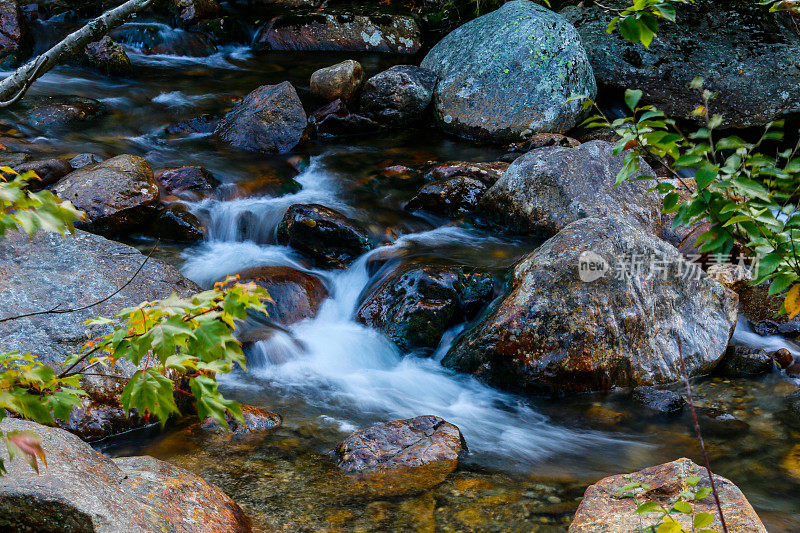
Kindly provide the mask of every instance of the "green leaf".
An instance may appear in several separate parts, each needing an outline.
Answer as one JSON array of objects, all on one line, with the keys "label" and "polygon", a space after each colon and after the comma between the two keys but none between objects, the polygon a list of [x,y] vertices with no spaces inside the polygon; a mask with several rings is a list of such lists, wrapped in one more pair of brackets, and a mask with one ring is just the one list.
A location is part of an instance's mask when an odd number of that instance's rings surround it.
[{"label": "green leaf", "polygon": [[633,15],[630,15],[623,18],[619,21],[619,27],[620,35],[625,39],[631,42],[637,43],[640,42],[640,29],[641,25],[637,18]]},{"label": "green leaf", "polygon": [[638,104],[643,94],[644,91],[638,90],[626,89],[624,98],[626,105],[634,112]]},{"label": "green leaf", "polygon": [[710,487],[701,487],[695,494],[695,500],[701,500],[705,498],[710,494],[711,494],[712,490]]},{"label": "green leaf", "polygon": [[683,500],[679,500],[673,504],[672,509],[684,514],[692,514],[692,508],[690,504]]},{"label": "green leaf", "polygon": [[635,512],[640,514],[644,513],[657,512],[661,512],[661,507],[659,503],[655,501],[647,501],[638,506]]},{"label": "green leaf", "polygon": [[714,517],[712,514],[705,512],[701,512],[696,515],[693,520],[693,527],[697,529],[704,528],[708,526],[714,522]]}]

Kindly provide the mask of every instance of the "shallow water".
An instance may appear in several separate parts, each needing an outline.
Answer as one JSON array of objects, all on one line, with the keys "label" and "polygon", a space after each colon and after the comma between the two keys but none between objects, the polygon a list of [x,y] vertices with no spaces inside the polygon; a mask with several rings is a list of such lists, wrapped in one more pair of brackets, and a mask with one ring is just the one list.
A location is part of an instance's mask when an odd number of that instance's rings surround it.
[{"label": "shallow water", "polygon": [[[190,247],[164,245],[158,254],[180,267],[187,276],[206,287],[226,275],[251,266],[286,265],[312,272],[323,278],[331,294],[316,318],[291,327],[292,340],[282,333],[253,347],[247,373],[225,377],[222,384],[229,397],[282,414],[285,425],[268,438],[238,443],[200,436],[180,427],[158,436],[135,433],[104,446],[108,454],[148,453],[195,471],[217,484],[247,509],[260,529],[302,531],[328,530],[563,531],[586,486],[603,476],[633,470],[682,456],[700,459],[687,415],[673,419],[646,419],[623,392],[555,399],[525,397],[499,392],[465,376],[453,374],[437,363],[460,328],[448,333],[432,357],[401,354],[387,338],[354,322],[351,316],[362,292],[398,263],[439,262],[492,271],[500,289],[512,264],[538,246],[534,240],[500,238],[472,227],[408,215],[401,208],[422,182],[418,176],[403,181],[379,176],[383,167],[400,164],[419,169],[432,160],[492,161],[502,152],[440,136],[430,128],[390,134],[347,137],[311,143],[296,155],[264,156],[233,152],[202,136],[170,139],[162,134],[164,126],[205,113],[218,114],[258,85],[289,80],[295,84],[309,111],[315,106],[306,89],[311,71],[348,57],[335,54],[276,54],[254,57],[245,48],[229,48],[207,59],[133,55],[138,74],[132,80],[110,80],[77,67],[63,67],[44,77],[31,94],[73,94],[101,99],[110,109],[110,116],[84,129],[55,134],[28,131],[21,123],[24,112],[7,113],[4,120],[37,137],[38,150],[54,154],[93,152],[106,157],[128,152],[144,156],[156,169],[188,164],[205,166],[223,182],[216,197],[190,205],[209,227],[208,241]],[[797,389],[797,384],[778,373],[755,380],[710,379],[696,383],[697,404],[723,409],[745,424],[709,424],[707,438],[714,471],[736,481],[772,531],[800,531],[800,466],[787,459],[797,442],[798,427],[783,420],[784,397]],[[418,496],[368,502],[341,494],[329,452],[347,433],[375,422],[425,414],[436,414],[461,427],[470,449],[458,471],[439,487]],[[315,271],[298,253],[274,243],[274,229],[286,209],[294,203],[322,203],[365,223],[381,246],[343,272]],[[779,338],[761,338],[741,326],[736,334],[741,341],[772,349],[786,342]],[[368,75],[402,59],[360,55]],[[389,262],[375,273],[370,260],[378,257]]]}]

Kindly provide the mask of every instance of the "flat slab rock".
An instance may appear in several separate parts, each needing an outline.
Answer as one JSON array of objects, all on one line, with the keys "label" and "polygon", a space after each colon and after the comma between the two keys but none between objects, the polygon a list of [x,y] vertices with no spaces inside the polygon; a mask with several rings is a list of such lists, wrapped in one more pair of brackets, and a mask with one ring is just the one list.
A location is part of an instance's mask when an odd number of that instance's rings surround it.
[{"label": "flat slab rock", "polygon": [[101,454],[75,436],[63,430],[45,427],[29,421],[5,419],[0,426],[3,431],[32,431],[41,438],[47,461],[38,474],[20,457],[10,462],[4,446],[0,453],[8,471],[0,480],[0,531],[57,531],[65,533],[82,532],[156,532],[165,531],[201,533],[250,532],[248,521],[240,507],[217,487],[186,471],[149,456],[112,459]]},{"label": "flat slab rock", "polygon": [[[638,514],[634,512],[638,505],[633,498],[619,498],[620,488],[629,483],[643,483],[651,487],[649,492],[638,496],[640,500],[656,498],[665,503],[673,503],[681,492],[689,488],[685,481],[688,476],[700,476],[698,487],[709,487],[710,483],[705,469],[685,457],[671,462],[647,468],[631,474],[620,474],[604,478],[587,489],[569,528],[569,533],[626,533],[643,530],[658,523],[656,514]],[[767,533],[765,527],[740,489],[729,480],[715,474],[714,481],[719,494],[728,530],[733,533]],[[695,514],[705,512],[713,514],[716,519],[707,529],[722,531],[713,494],[693,504]],[[687,532],[692,530],[689,515],[673,514],[674,518],[680,521]]]},{"label": "flat slab rock", "polygon": [[373,495],[387,496],[419,492],[440,484],[456,467],[459,455],[466,446],[460,431],[457,427],[436,416],[427,415],[409,419],[382,423],[354,432],[334,450],[338,461],[337,465],[341,471],[352,476],[353,481],[361,486],[364,491]]}]

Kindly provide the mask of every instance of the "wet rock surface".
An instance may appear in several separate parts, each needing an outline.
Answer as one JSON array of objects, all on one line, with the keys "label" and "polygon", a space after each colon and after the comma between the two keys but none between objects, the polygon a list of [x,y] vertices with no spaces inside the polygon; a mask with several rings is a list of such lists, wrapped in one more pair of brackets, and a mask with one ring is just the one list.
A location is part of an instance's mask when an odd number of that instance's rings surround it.
[{"label": "wet rock surface", "polygon": [[[607,477],[588,488],[569,528],[569,533],[595,533],[599,531],[610,533],[620,533],[660,523],[656,515],[638,514],[634,512],[638,504],[634,498],[618,498],[619,490],[628,483],[648,484],[650,497],[665,501],[674,501],[682,491],[689,489],[685,478],[698,475],[701,479],[697,487],[710,487],[710,482],[706,470],[688,459],[684,458],[668,463],[647,468],[631,474],[623,474]],[[739,531],[743,533],[766,533],[766,529],[740,489],[726,478],[714,474],[714,481],[719,493],[725,519],[730,531]],[[713,494],[693,503],[694,514],[702,512],[710,513],[716,518],[709,528],[722,529]],[[691,529],[692,515],[673,514],[674,519],[680,521],[683,527]]]},{"label": "wet rock surface", "polygon": [[[617,386],[651,385],[678,381],[680,377],[677,338],[681,341],[683,355],[690,376],[712,371],[723,355],[736,322],[737,295],[701,272],[690,278],[681,271],[691,268],[673,247],[619,219],[588,218],[572,223],[516,266],[508,295],[484,318],[455,343],[442,361],[446,366],[468,372],[498,386],[535,391],[602,390]],[[667,270],[659,276],[618,276],[613,274],[615,261],[618,267],[626,254],[641,254],[665,262]],[[582,281],[578,274],[579,255],[588,250],[602,258],[610,268],[606,275],[589,282]]]},{"label": "wet rock surface", "polygon": [[63,199],[69,201],[86,213],[87,219],[77,224],[81,228],[104,235],[114,235],[125,234],[142,226],[156,212],[155,205],[159,197],[159,191],[150,165],[141,157],[123,154],[96,165],[85,167],[70,173],[55,185],[53,192]]},{"label": "wet rock surface", "polygon": [[576,125],[583,113],[579,101],[566,102],[573,94],[596,95],[596,87],[590,64],[577,32],[563,17],[527,0],[516,0],[505,4],[499,9],[463,25],[446,36],[423,59],[421,66],[436,73],[439,78],[434,97],[436,121],[444,131],[468,138],[498,142],[515,142],[539,132],[562,133]]},{"label": "wet rock surface", "polygon": [[0,67],[5,69],[16,65],[26,59],[31,52],[32,42],[27,22],[20,10],[19,3],[13,0],[1,0],[0,5]]},{"label": "wet rock surface", "polygon": [[305,254],[319,266],[327,268],[343,268],[371,249],[373,245],[367,232],[359,223],[346,217],[337,211],[317,204],[295,205],[290,207],[277,228],[277,239],[280,244],[288,245]]},{"label": "wet rock surface", "polygon": [[265,303],[267,310],[268,317],[272,320],[285,325],[289,325],[299,321],[316,316],[320,306],[328,295],[328,291],[322,281],[314,275],[288,267],[271,266],[251,268],[238,272],[242,283],[253,282],[266,289],[273,301]]},{"label": "wet rock surface", "polygon": [[423,211],[436,215],[452,218],[458,218],[473,213],[478,208],[480,199],[488,189],[486,184],[475,179],[460,176],[449,179],[434,181],[422,187],[412,199],[405,205],[405,209],[412,212]]},{"label": "wet rock surface", "polygon": [[317,11],[312,13],[298,13],[274,18],[260,28],[253,42],[253,49],[257,51],[277,50],[292,51],[330,51],[377,52],[403,54],[415,54],[421,47],[421,36],[419,27],[413,17],[401,15],[377,15],[373,16]]},{"label": "wet rock surface", "polygon": [[681,412],[686,402],[681,395],[669,390],[662,390],[647,386],[641,386],[635,388],[633,392],[633,400],[653,412],[661,414],[676,414]]},{"label": "wet rock surface", "polygon": [[727,350],[725,356],[721,361],[717,371],[723,375],[729,377],[737,378],[762,375],[772,371],[774,366],[773,360],[766,351],[745,346],[735,345],[730,345]]},{"label": "wet rock surface", "polygon": [[426,180],[446,180],[456,177],[464,177],[480,181],[491,186],[500,178],[509,167],[510,163],[501,161],[489,162],[480,162],[476,163],[464,161],[447,161],[449,162],[438,163],[428,170],[425,176]]},{"label": "wet rock surface", "polygon": [[114,41],[110,37],[106,36],[99,41],[87,45],[84,52],[84,62],[90,66],[106,74],[114,76],[122,76],[131,75],[133,68],[130,59],[122,46]]},{"label": "wet rock surface", "polygon": [[432,71],[411,65],[397,65],[370,78],[366,82],[360,98],[361,111],[377,121],[397,126],[411,123],[422,119],[432,100],[433,92],[437,82],[437,76]]},{"label": "wet rock surface", "polygon": [[166,195],[175,195],[188,194],[190,198],[195,195],[201,196],[210,192],[218,185],[218,182],[211,173],[202,167],[192,166],[183,166],[185,167],[169,168],[158,173],[154,176]]},{"label": "wet rock surface", "polygon": [[462,269],[442,266],[400,267],[381,281],[360,304],[356,312],[356,319],[366,325],[384,331],[402,351],[424,348],[433,349],[438,345],[442,336],[448,328],[466,319],[472,318],[493,296],[494,286],[491,276],[479,273],[467,273]]},{"label": "wet rock surface", "polygon": [[[705,87],[719,95],[710,103],[710,112],[722,114],[726,125],[736,127],[763,125],[786,114],[800,112],[800,70],[795,59],[800,55],[800,38],[788,15],[769,15],[768,7],[745,2],[730,2],[723,5],[707,0],[677,10],[677,23],[659,26],[658,36],[648,50],[624,40],[617,31],[610,35],[605,31],[609,19],[607,11],[595,6],[569,7],[561,12],[577,28],[590,59],[598,84],[613,91],[634,88],[643,90],[646,102],[655,105],[671,117],[687,117],[702,101],[699,93],[688,86],[696,76],[704,78]],[[609,7],[625,7],[622,2],[610,2]]]},{"label": "wet rock surface", "polygon": [[159,204],[154,221],[145,229],[146,235],[174,242],[190,243],[203,240],[205,233],[205,228],[200,221],[189,209],[184,203]]},{"label": "wet rock surface", "polygon": [[[624,155],[612,155],[613,145],[602,141],[591,141],[574,148],[544,147],[529,152],[512,163],[500,179],[481,197],[480,210],[484,217],[504,229],[520,233],[547,236],[553,235],[572,222],[587,217],[617,216],[646,231],[659,235],[661,227],[661,201],[658,193],[648,192],[655,184],[653,180],[631,181],[615,185],[617,175],[623,165]],[[641,167],[643,175],[652,175],[652,170],[642,160]]]},{"label": "wet rock surface", "polygon": [[306,114],[294,88],[288,81],[277,85],[265,85],[249,94],[218,122],[214,134],[218,138],[236,148],[248,151],[270,153],[282,153],[290,151],[302,141],[307,125]]},{"label": "wet rock surface", "polygon": [[57,182],[68,174],[74,170],[70,160],[54,158],[45,160],[32,161],[15,166],[14,169],[20,174],[24,174],[27,172],[35,172],[39,179],[31,182],[30,185],[32,189],[39,189],[47,187]]},{"label": "wet rock surface", "polygon": [[122,530],[135,531],[150,531],[245,532],[250,530],[248,522],[241,509],[217,487],[188,472],[151,457],[127,457],[113,460],[97,452],[75,436],[63,430],[45,427],[31,422],[7,419],[2,422],[3,431],[31,431],[40,437],[47,459],[47,465],[41,465],[39,475],[20,458],[10,461],[5,450],[1,451],[8,472],[0,479],[0,524],[14,531],[36,528],[43,531],[53,530],[54,526],[60,531],[83,531],[114,532]]},{"label": "wet rock surface", "polygon": [[357,478],[363,485],[363,490],[377,495],[386,496],[419,492],[439,484],[456,468],[459,454],[465,446],[462,435],[457,427],[435,416],[421,416],[416,418],[383,423],[355,432],[335,448],[338,469]]},{"label": "wet rock surface", "polygon": [[109,36],[115,41],[134,50],[138,50],[147,55],[164,55],[190,57],[207,57],[217,52],[217,48],[205,34],[192,31],[174,30],[165,25],[138,23],[129,23],[109,32]]}]

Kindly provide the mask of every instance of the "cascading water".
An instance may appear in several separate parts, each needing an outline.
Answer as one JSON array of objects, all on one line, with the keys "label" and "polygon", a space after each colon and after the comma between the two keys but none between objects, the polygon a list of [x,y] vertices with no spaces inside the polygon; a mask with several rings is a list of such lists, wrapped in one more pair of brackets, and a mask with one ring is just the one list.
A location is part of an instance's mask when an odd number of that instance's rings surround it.
[{"label": "cascading water", "polygon": [[[448,333],[433,358],[403,356],[387,337],[354,321],[353,316],[361,294],[371,281],[367,266],[373,256],[397,256],[414,247],[416,253],[456,246],[488,247],[502,241],[472,229],[445,227],[403,236],[390,245],[373,250],[344,271],[311,271],[326,281],[330,294],[315,318],[291,326],[290,335],[280,332],[254,346],[249,356],[248,382],[236,375],[223,381],[227,387],[258,386],[272,389],[278,396],[300,398],[322,418],[336,420],[343,428],[357,427],[383,420],[435,414],[461,427],[472,451],[488,460],[497,459],[528,462],[557,452],[563,454],[584,451],[589,447],[618,446],[623,442],[596,432],[572,430],[554,425],[519,397],[496,391],[470,377],[455,375],[438,364],[454,335]],[[207,200],[194,205],[195,211],[208,221],[210,241],[187,255],[183,272],[200,284],[209,285],[227,274],[251,266],[282,265],[303,269],[303,261],[288,248],[273,244],[275,228],[289,206],[298,203],[319,203],[347,211],[347,206],[337,198],[336,178],[324,168],[323,158],[314,158],[308,169],[296,179],[304,188],[298,193],[277,198],[264,197],[227,201]],[[243,216],[254,226],[242,232]]]}]

